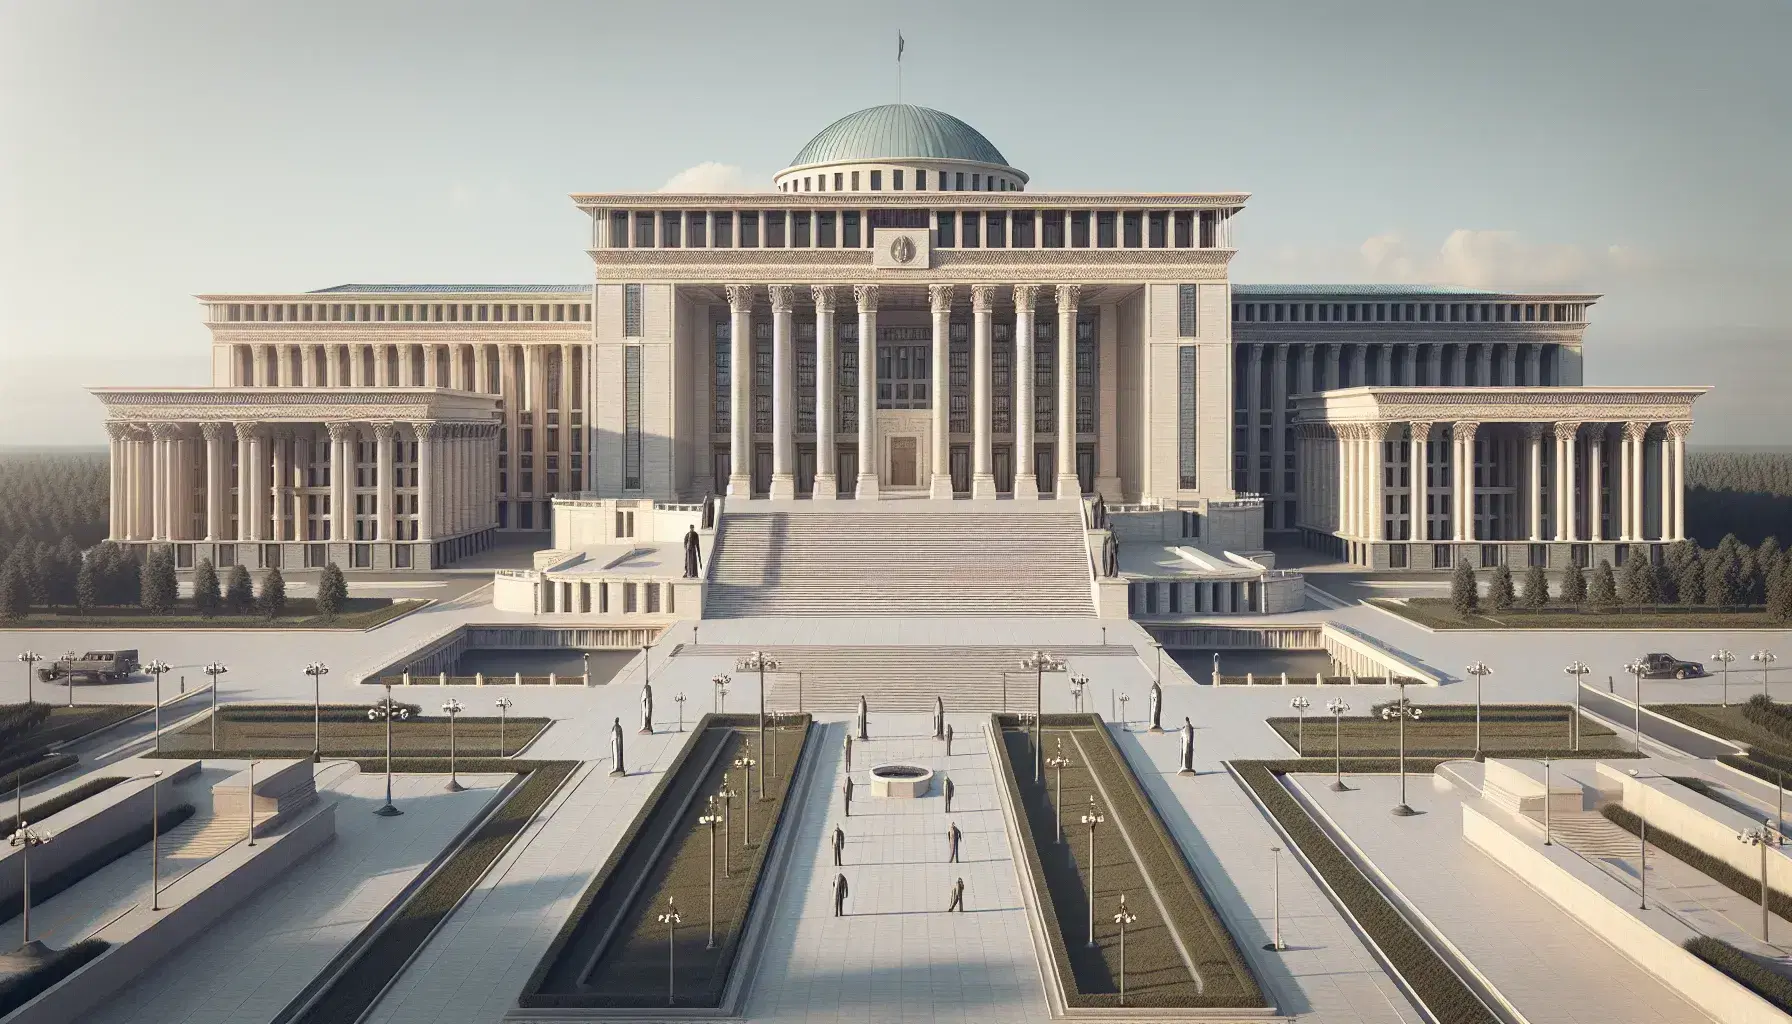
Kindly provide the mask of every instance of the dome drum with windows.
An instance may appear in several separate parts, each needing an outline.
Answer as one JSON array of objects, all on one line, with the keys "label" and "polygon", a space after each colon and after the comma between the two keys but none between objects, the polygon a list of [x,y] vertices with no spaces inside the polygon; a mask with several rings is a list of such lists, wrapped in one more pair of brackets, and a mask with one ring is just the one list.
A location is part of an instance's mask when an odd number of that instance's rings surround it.
[{"label": "dome drum with windows", "polygon": [[979,132],[958,118],[934,109],[908,104],[893,104],[864,109],[837,120],[810,140],[774,181],[780,192],[894,191],[1022,191],[1029,176],[1008,163],[1002,153]]}]

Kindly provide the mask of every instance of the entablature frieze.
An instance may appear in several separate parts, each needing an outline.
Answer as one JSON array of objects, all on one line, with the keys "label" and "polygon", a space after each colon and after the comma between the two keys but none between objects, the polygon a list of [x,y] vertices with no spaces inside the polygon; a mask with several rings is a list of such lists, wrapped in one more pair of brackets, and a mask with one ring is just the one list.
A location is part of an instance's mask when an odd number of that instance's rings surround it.
[{"label": "entablature frieze", "polygon": [[1475,343],[1548,344],[1578,345],[1585,333],[1589,323],[1487,321],[1438,323],[1431,322],[1377,321],[1346,323],[1270,323],[1233,321],[1232,330],[1235,342],[1281,346],[1308,344],[1452,344]]},{"label": "entablature frieze", "polygon": [[578,208],[588,211],[613,209],[729,211],[734,210],[778,210],[855,211],[916,208],[950,210],[1020,209],[1044,211],[1202,209],[1235,209],[1244,206],[1251,194],[1247,192],[1153,194],[1146,193],[998,192],[925,191],[903,192],[791,192],[767,191],[740,193],[575,193],[570,197]]},{"label": "entablature frieze", "polygon": [[1234,249],[1200,249],[1094,250],[1086,249],[932,249],[928,268],[874,267],[870,249],[658,250],[590,249],[599,280],[721,284],[827,280],[834,284],[879,283],[929,283],[943,279],[962,284],[1031,282],[1052,283],[1164,282],[1169,283],[1224,282]]},{"label": "entablature frieze", "polygon": [[105,406],[108,420],[142,424],[223,422],[236,423],[435,422],[490,423],[499,415],[497,396],[439,389],[357,388],[279,388],[233,387],[207,388],[89,389]]},{"label": "entablature frieze", "polygon": [[1297,422],[1337,424],[1423,421],[1445,423],[1468,422],[1574,424],[1691,422],[1693,402],[1711,389],[1699,386],[1667,386],[1659,387],[1569,387],[1353,388],[1295,397]]},{"label": "entablature frieze", "polygon": [[382,344],[435,344],[456,345],[489,344],[542,345],[578,344],[589,341],[592,325],[587,321],[549,322],[474,322],[452,323],[390,321],[381,322],[287,321],[217,321],[204,324],[212,333],[215,344],[306,344],[327,345]]}]

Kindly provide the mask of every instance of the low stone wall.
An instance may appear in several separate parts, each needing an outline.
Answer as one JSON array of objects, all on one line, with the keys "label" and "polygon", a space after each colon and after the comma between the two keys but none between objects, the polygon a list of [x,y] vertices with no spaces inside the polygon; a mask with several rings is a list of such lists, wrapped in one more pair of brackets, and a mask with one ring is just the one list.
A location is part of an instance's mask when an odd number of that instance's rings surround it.
[{"label": "low stone wall", "polygon": [[1786,1017],[1778,1009],[1681,947],[1697,933],[1663,911],[1639,911],[1629,907],[1630,889],[1609,895],[1602,889],[1619,884],[1559,847],[1536,847],[1472,807],[1463,805],[1463,837],[1666,986],[1715,1019],[1730,1024],[1784,1024]]},{"label": "low stone wall", "polygon": [[[1615,766],[1603,763],[1596,766],[1601,792],[1618,791],[1622,808],[1743,873],[1749,879],[1759,879],[1761,868],[1761,848],[1736,841],[1738,834],[1747,829],[1761,827],[1762,821],[1751,818],[1688,787],[1643,767],[1636,777]],[[1767,847],[1767,871],[1769,888],[1792,893],[1792,859],[1780,847]]]},{"label": "low stone wall", "polygon": [[[464,653],[469,649],[544,650],[638,650],[643,646],[657,641],[667,628],[665,624],[540,626],[500,624],[468,624],[450,628],[399,657],[359,677],[362,684],[382,685],[388,676],[396,684],[408,672],[415,682],[439,682],[442,674],[451,671]],[[465,679],[470,686],[472,677],[449,676],[450,680]]]}]

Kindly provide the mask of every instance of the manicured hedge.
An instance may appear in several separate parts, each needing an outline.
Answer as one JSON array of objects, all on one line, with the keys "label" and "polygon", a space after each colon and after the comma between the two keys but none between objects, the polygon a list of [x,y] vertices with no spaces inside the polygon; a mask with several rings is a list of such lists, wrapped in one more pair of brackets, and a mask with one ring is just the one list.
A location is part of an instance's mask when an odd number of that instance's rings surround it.
[{"label": "manicured hedge", "polygon": [[[282,704],[266,706],[225,706],[219,710],[220,722],[289,722],[311,724],[314,720],[313,708],[309,705]],[[324,722],[367,722],[371,705],[323,705],[318,709],[317,718]],[[408,709],[413,720],[422,716],[421,705],[411,704],[394,699],[394,706],[401,710]],[[469,722],[483,720],[475,716],[465,716],[462,721]],[[402,727],[402,722],[395,722],[395,727]],[[489,720],[497,721],[493,715]]]},{"label": "manicured hedge", "polygon": [[0,705],[0,751],[8,750],[16,744],[22,743],[50,718],[51,706],[42,702]]},{"label": "manicured hedge", "polygon": [[[1648,842],[1664,853],[1682,861],[1746,899],[1759,903],[1761,896],[1759,877],[1738,870],[1729,864],[1708,854],[1672,833],[1652,825],[1648,828]],[[1634,835],[1640,836],[1639,817],[1614,802],[1600,807],[1600,813],[1610,821]],[[1769,888],[1769,906],[1772,912],[1783,917],[1792,917],[1792,898],[1778,890]]]},{"label": "manicured hedge", "polygon": [[96,939],[87,939],[75,943],[28,971],[0,978],[0,1017],[6,1016],[97,957],[110,947],[108,942]]},{"label": "manicured hedge", "polygon": [[[1231,762],[1233,769],[1262,802],[1348,910],[1360,927],[1368,934],[1440,1024],[1498,1024],[1500,1018],[1492,1012],[1387,899],[1356,867],[1281,783],[1279,776],[1291,772],[1325,773],[1333,769],[1332,759]],[[1345,759],[1345,769],[1353,774],[1397,772],[1394,759]],[[1407,771],[1432,771],[1438,761],[1407,759]]]},{"label": "manicured hedge", "polygon": [[[100,847],[47,877],[32,877],[31,894],[33,905],[39,905],[122,857],[150,843],[152,836],[151,826],[147,823]],[[160,832],[165,834],[191,817],[195,810],[191,804],[182,804],[163,812],[157,822]],[[22,894],[16,894],[9,898],[0,899],[0,920],[18,915],[22,908]]]},{"label": "manicured hedge", "polygon": [[1698,936],[1684,943],[1685,949],[1783,1011],[1792,1013],[1792,979],[1761,963],[1760,959],[1726,942],[1707,936]]},{"label": "manicured hedge", "polygon": [[1779,785],[1787,773],[1792,772],[1792,764],[1770,753],[1751,747],[1745,755],[1719,755],[1716,760],[1760,779],[1772,785]]},{"label": "manicured hedge", "polygon": [[[125,781],[125,777],[115,776],[105,776],[88,779],[73,789],[32,805],[24,811],[23,817],[26,822],[40,822],[48,817]],[[19,819],[17,815],[10,814],[0,820],[0,834],[9,835],[18,828]]]},{"label": "manicured hedge", "polygon": [[0,794],[11,792],[23,785],[27,785],[78,763],[78,757],[71,753],[60,752],[45,755],[15,771],[0,777]]},{"label": "manicured hedge", "polygon": [[1741,706],[1741,715],[1751,723],[1781,740],[1792,742],[1792,711],[1773,701],[1764,694],[1754,694]]},{"label": "manicured hedge", "polygon": [[411,896],[386,928],[366,943],[349,967],[331,981],[321,997],[302,1014],[292,1018],[284,1012],[276,1019],[293,1020],[297,1024],[330,1024],[358,1020],[439,925],[574,770],[579,767],[576,761],[504,761],[505,771],[528,771],[527,779],[436,874]]}]

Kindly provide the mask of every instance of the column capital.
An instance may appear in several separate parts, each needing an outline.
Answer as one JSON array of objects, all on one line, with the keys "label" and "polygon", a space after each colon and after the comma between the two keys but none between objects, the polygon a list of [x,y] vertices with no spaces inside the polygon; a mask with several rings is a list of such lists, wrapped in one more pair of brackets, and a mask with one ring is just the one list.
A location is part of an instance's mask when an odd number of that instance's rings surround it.
[{"label": "column capital", "polygon": [[340,442],[354,440],[358,431],[354,424],[346,422],[330,422],[325,425],[330,437],[333,442]]},{"label": "column capital", "polygon": [[226,429],[229,425],[220,421],[207,421],[200,424],[199,428],[203,437],[208,444],[218,442],[225,434]]},{"label": "column capital", "polygon": [[395,431],[395,424],[388,422],[373,423],[373,429],[376,440],[383,445],[391,440]]},{"label": "column capital", "polygon": [[732,313],[739,313],[750,312],[755,302],[755,286],[740,284],[731,284],[724,287]]},{"label": "column capital", "polygon": [[1551,425],[1539,422],[1531,422],[1520,425],[1523,435],[1528,443],[1535,443],[1541,440],[1544,435],[1551,432]]},{"label": "column capital", "polygon": [[934,284],[929,286],[930,307],[933,314],[937,315],[949,312],[952,304],[956,286],[949,284]]},{"label": "column capital", "polygon": [[1453,432],[1458,439],[1473,440],[1481,424],[1477,421],[1459,421],[1452,424]]},{"label": "column capital", "polygon": [[1632,441],[1640,442],[1645,440],[1651,424],[1647,422],[1628,421],[1623,424],[1622,428],[1625,436]]},{"label": "column capital", "polygon": [[1372,442],[1380,442],[1386,439],[1394,424],[1386,421],[1370,421],[1361,425],[1361,437]]},{"label": "column capital", "polygon": [[433,422],[410,423],[411,429],[417,442],[438,440],[442,435],[441,425]]},{"label": "column capital", "polygon": [[984,313],[992,310],[995,300],[997,285],[980,284],[971,286],[973,313]]},{"label": "column capital", "polygon": [[768,286],[768,293],[773,313],[789,313],[793,310],[795,286],[784,284],[776,284]]},{"label": "column capital", "polygon": [[836,312],[838,289],[833,285],[812,285],[811,290],[814,304],[818,315],[823,314],[831,315]]},{"label": "column capital", "polygon": [[122,441],[130,439],[133,433],[133,424],[123,421],[114,420],[105,422],[105,428],[110,439],[114,441]]},{"label": "column capital", "polygon": [[1056,286],[1056,301],[1061,313],[1066,311],[1074,313],[1078,308],[1080,297],[1080,285],[1072,284],[1062,284]]},{"label": "column capital", "polygon": [[853,293],[856,305],[862,313],[868,310],[875,311],[878,303],[879,293],[879,284],[860,284],[853,286]]},{"label": "column capital", "polygon": [[1429,421],[1411,421],[1407,424],[1412,440],[1428,440],[1434,424]]},{"label": "column capital", "polygon": [[233,425],[238,442],[248,443],[256,439],[258,435],[258,428],[253,423],[240,422]]},{"label": "column capital", "polygon": [[1039,286],[1031,284],[1015,284],[1012,291],[1014,304],[1018,310],[1024,310],[1031,312],[1036,304]]},{"label": "column capital", "polygon": [[1689,434],[1693,426],[1692,421],[1670,421],[1665,425],[1669,435],[1678,441],[1683,441]]},{"label": "column capital", "polygon": [[1563,442],[1571,442],[1575,440],[1583,424],[1579,422],[1557,422],[1552,425],[1553,433],[1557,440]]},{"label": "column capital", "polygon": [[175,440],[179,435],[179,425],[172,423],[158,422],[150,425],[150,432],[153,439],[157,441]]}]

